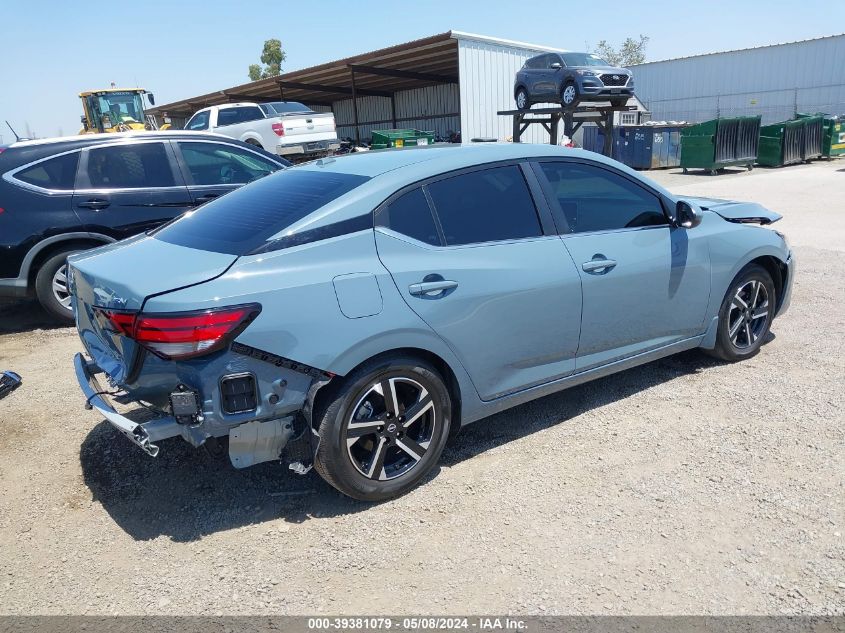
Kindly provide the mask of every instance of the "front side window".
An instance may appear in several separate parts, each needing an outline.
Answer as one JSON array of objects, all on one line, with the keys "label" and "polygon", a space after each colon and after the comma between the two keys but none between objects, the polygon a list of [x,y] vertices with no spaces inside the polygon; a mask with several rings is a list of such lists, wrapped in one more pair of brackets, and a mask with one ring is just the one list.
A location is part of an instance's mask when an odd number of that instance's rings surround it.
[{"label": "front side window", "polygon": [[179,142],[178,145],[195,185],[246,184],[278,170],[280,166],[251,152],[225,144],[200,142]]},{"label": "front side window", "polygon": [[88,156],[87,173],[91,188],[99,189],[149,188],[174,186],[176,184],[166,150],[162,142],[127,144],[91,149]]},{"label": "front side window", "polygon": [[209,123],[209,111],[204,111],[195,114],[187,123],[185,127],[186,130],[204,130],[208,129]]},{"label": "front side window", "polygon": [[79,158],[79,152],[74,152],[40,162],[18,172],[14,176],[16,180],[46,189],[55,190],[73,190]]},{"label": "front side window", "polygon": [[382,208],[379,214],[378,221],[379,226],[385,226],[397,232],[422,242],[437,246],[441,244],[429,204],[421,188],[417,188],[401,196]]},{"label": "front side window", "polygon": [[541,166],[553,194],[556,198],[569,226],[570,232],[578,233],[666,225],[668,222],[658,197],[630,180],[609,170],[585,164],[561,162],[543,162]]},{"label": "front side window", "polygon": [[518,239],[542,235],[542,229],[533,200],[520,168],[514,165],[476,171],[452,177],[432,183],[428,188],[448,246],[483,242]]},{"label": "front side window", "polygon": [[323,171],[294,168],[279,171],[248,186],[240,188],[193,211],[185,214],[175,222],[168,224],[153,234],[156,239],[186,247],[242,256],[268,244],[266,240],[370,179],[363,176]]}]

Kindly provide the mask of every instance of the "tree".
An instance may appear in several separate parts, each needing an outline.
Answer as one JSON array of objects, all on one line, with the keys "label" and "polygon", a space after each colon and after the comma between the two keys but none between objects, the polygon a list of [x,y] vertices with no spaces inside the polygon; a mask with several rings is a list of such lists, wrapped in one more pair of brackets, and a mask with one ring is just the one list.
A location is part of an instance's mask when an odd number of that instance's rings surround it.
[{"label": "tree", "polygon": [[281,64],[286,59],[286,55],[282,48],[281,41],[277,39],[270,39],[265,41],[260,60],[264,66],[257,64],[250,64],[248,71],[249,78],[253,81],[270,77],[277,76],[281,73]]},{"label": "tree", "polygon": [[650,39],[648,36],[640,35],[638,40],[629,37],[623,42],[619,48],[615,48],[605,40],[601,40],[598,44],[594,52],[614,66],[627,66],[639,64],[645,62],[645,49]]}]

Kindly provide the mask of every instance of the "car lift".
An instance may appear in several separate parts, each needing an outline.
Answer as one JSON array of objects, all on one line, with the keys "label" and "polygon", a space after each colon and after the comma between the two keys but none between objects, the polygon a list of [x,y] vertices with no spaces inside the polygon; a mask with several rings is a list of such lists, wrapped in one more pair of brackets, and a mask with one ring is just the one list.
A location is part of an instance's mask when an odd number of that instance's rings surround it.
[{"label": "car lift", "polygon": [[576,131],[586,122],[595,122],[604,135],[603,155],[610,157],[612,152],[612,134],[615,112],[636,111],[636,106],[618,106],[600,105],[582,105],[569,110],[559,107],[538,108],[526,110],[510,110],[498,111],[498,115],[512,117],[513,121],[512,141],[516,143],[521,142],[521,137],[530,124],[540,124],[550,134],[550,144],[557,145],[558,139],[559,124],[562,119],[564,123],[564,134],[571,139]]}]

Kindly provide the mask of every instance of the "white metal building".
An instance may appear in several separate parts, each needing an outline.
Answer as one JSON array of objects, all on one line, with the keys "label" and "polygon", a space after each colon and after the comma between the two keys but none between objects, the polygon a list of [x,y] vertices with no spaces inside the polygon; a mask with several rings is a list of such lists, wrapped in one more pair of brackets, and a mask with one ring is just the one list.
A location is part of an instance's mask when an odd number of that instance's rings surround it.
[{"label": "white metal building", "polygon": [[[229,102],[285,100],[300,101],[318,111],[332,111],[335,115],[340,137],[368,139],[374,129],[409,128],[432,130],[445,138],[451,132],[460,131],[464,140],[480,137],[508,138],[512,131],[512,119],[496,115],[498,110],[514,109],[513,83],[516,72],[528,58],[540,53],[560,49],[455,31],[448,32],[301,70],[156,107],[149,112],[161,119],[167,117],[178,125],[201,107]],[[548,142],[548,135],[537,126],[532,127],[522,138],[530,142]]]},{"label": "white metal building", "polygon": [[654,120],[702,121],[721,116],[761,114],[764,124],[789,119],[797,112],[825,112],[833,114],[845,114],[845,34],[816,39],[646,63],[632,66],[637,94],[651,112]]}]

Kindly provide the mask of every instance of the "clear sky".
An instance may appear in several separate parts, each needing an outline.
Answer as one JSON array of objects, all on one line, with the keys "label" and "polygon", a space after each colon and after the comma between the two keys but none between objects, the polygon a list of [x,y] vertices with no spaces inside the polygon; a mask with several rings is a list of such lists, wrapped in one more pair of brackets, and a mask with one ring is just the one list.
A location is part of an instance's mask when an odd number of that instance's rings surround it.
[{"label": "clear sky", "polygon": [[551,0],[530,2],[509,0],[360,0],[262,1],[242,0],[138,0],[134,2],[93,2],[86,0],[0,0],[0,134],[4,143],[13,140],[3,121],[7,118],[22,136],[27,129],[39,136],[77,133],[81,109],[77,93],[86,89],[109,87],[111,81],[122,87],[139,85],[154,93],[159,104],[248,82],[247,67],[258,60],[265,39],[280,38],[287,56],[283,71],[294,70],[453,29],[575,50],[593,46],[603,38],[616,45],[628,36],[649,35],[647,59],[652,60],[811,38],[845,32],[845,0],[659,0]]}]

